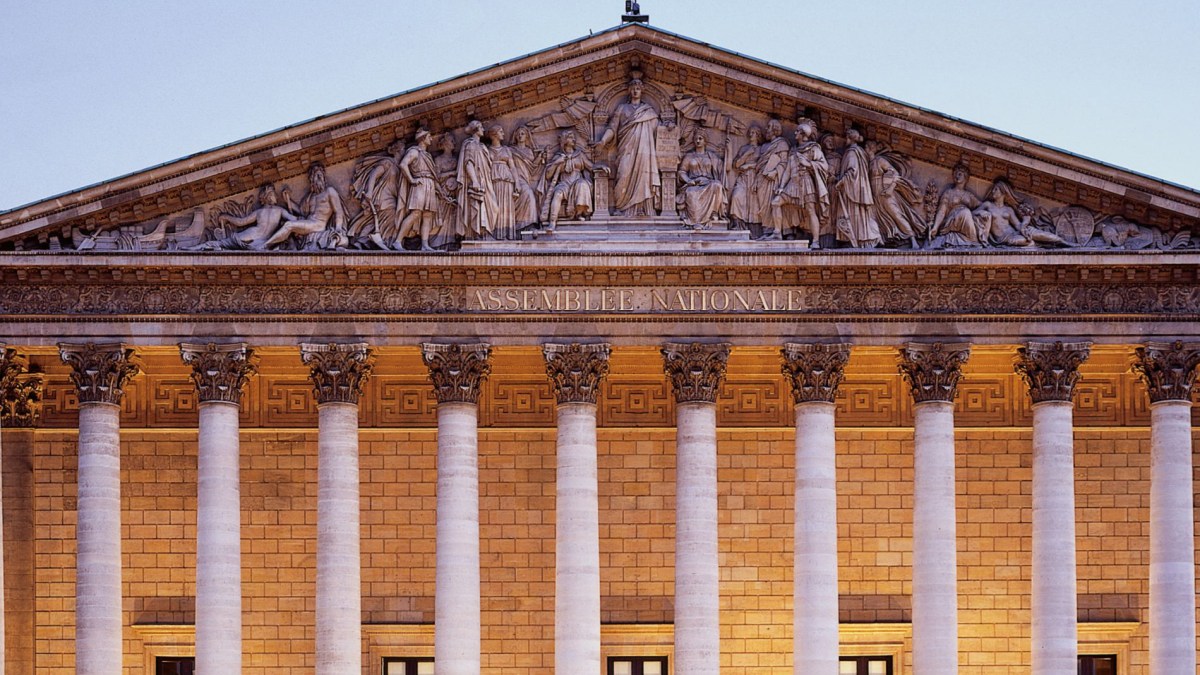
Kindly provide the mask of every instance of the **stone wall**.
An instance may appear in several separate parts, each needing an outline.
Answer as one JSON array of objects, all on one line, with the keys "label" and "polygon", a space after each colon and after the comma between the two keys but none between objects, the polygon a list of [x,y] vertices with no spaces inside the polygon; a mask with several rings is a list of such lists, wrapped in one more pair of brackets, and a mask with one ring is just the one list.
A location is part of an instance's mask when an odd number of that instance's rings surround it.
[{"label": "stone wall", "polygon": [[[719,441],[722,673],[791,673],[793,434],[787,429],[723,429]],[[1031,525],[1031,434],[1026,428],[970,428],[957,432],[959,589],[962,674],[1018,673],[1028,668]],[[527,672],[552,667],[554,584],[554,430],[483,429],[480,438],[484,673]],[[246,673],[310,672],[314,665],[316,433],[255,430],[242,433],[243,572]],[[75,437],[70,431],[4,431],[5,543],[9,673],[40,673],[69,673],[73,668]],[[669,623],[672,617],[674,494],[673,429],[602,428],[599,435],[602,613],[605,623]],[[906,622],[910,620],[912,429],[843,428],[838,431],[840,596],[842,622]],[[433,430],[365,431],[361,434],[363,617],[365,623],[428,623],[433,621],[435,437]],[[195,434],[191,429],[123,432],[123,551],[126,624],[188,624],[194,620]],[[1143,621],[1147,618],[1149,431],[1144,428],[1077,429],[1076,433],[1080,621]],[[1132,638],[1131,675],[1147,673],[1147,630],[1143,623]],[[145,650],[135,631],[126,629],[126,670],[141,673]]]}]

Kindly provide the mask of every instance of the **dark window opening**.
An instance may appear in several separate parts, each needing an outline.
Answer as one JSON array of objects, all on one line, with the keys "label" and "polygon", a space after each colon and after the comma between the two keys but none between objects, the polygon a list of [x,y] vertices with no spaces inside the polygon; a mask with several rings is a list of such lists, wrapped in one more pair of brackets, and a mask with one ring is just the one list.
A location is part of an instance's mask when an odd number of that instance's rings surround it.
[{"label": "dark window opening", "polygon": [[893,668],[892,657],[882,656],[842,656],[839,662],[839,675],[893,675]]},{"label": "dark window opening", "polygon": [[429,657],[405,657],[403,658],[384,658],[383,675],[434,675],[434,659]]},{"label": "dark window opening", "polygon": [[607,666],[607,675],[668,675],[667,664],[667,657],[610,657]]},{"label": "dark window opening", "polygon": [[1079,675],[1117,675],[1116,655],[1082,655],[1078,657],[1078,671]]},{"label": "dark window opening", "polygon": [[193,675],[195,668],[195,661],[194,657],[157,657],[155,664],[155,675]]}]

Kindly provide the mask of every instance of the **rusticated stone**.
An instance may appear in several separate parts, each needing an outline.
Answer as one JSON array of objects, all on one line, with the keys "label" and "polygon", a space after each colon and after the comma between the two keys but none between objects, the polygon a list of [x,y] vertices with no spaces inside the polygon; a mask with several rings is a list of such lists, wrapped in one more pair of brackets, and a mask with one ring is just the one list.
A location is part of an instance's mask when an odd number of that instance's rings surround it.
[{"label": "rusticated stone", "polygon": [[715,403],[724,378],[730,350],[729,343],[708,344],[695,342],[690,344],[678,343],[668,343],[663,346],[664,371],[670,379],[677,403],[696,402]]},{"label": "rusticated stone", "polygon": [[366,343],[340,344],[301,344],[301,357],[303,362],[310,367],[310,376],[314,385],[314,393],[318,404],[333,403],[350,403],[357,404],[374,366],[374,355]]},{"label": "rusticated stone", "polygon": [[1168,342],[1151,342],[1142,347],[1136,348],[1136,357],[1132,365],[1133,370],[1138,373],[1146,384],[1151,402],[1155,403],[1169,400],[1191,401],[1191,390],[1197,377],[1197,367],[1200,363],[1200,343],[1186,343],[1182,341]]},{"label": "rusticated stone", "polygon": [[787,343],[782,350],[783,363],[782,371],[790,384],[796,405],[807,402],[833,402],[844,374],[844,368],[849,358],[850,344],[807,344]]},{"label": "rusticated stone", "polygon": [[558,404],[571,403],[596,403],[600,382],[608,373],[611,347],[608,343],[594,344],[583,344],[577,343],[563,344],[549,343],[544,345],[544,351],[547,373],[553,384]]},{"label": "rusticated stone", "polygon": [[140,365],[135,361],[134,350],[121,343],[99,344],[95,343],[69,344],[60,344],[61,359],[72,368],[70,377],[77,390],[79,403],[105,403],[119,405],[124,394],[123,387],[129,379],[140,372]]},{"label": "rusticated stone", "polygon": [[908,343],[903,350],[899,366],[899,370],[911,387],[914,403],[920,403],[934,401],[949,402],[953,401],[961,375],[961,368],[969,356],[970,345],[966,343],[957,343],[949,344],[937,342],[933,343]]},{"label": "rusticated stone", "polygon": [[424,343],[422,349],[424,361],[429,370],[430,378],[434,386],[435,397],[439,403],[462,402],[477,404],[482,384],[487,378],[491,370],[490,362],[491,348],[487,343],[469,344],[446,344]]},{"label": "rusticated stone", "polygon": [[240,404],[243,391],[250,378],[257,372],[257,360],[252,349],[243,343],[222,345],[212,344],[202,345],[184,343],[180,345],[181,356],[184,363],[192,366],[191,379],[196,386],[200,402],[223,402]]},{"label": "rusticated stone", "polygon": [[1075,385],[1079,380],[1079,367],[1090,355],[1091,342],[1081,342],[1065,343],[1059,341],[1052,343],[1029,342],[1026,346],[1018,348],[1018,357],[1014,365],[1015,369],[1024,379],[1028,385],[1033,404],[1049,401],[1071,401]]}]

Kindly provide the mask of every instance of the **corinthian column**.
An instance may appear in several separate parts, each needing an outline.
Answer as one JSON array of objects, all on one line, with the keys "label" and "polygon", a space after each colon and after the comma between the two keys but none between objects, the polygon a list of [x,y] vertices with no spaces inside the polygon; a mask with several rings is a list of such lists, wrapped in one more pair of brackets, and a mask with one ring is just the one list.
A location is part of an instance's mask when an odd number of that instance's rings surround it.
[{"label": "corinthian column", "polygon": [[795,471],[794,642],[794,672],[798,675],[837,675],[839,671],[838,553],[837,538],[835,442],[835,398],[849,355],[850,346],[846,344],[787,344],[783,350],[783,373],[791,384],[795,406]]},{"label": "corinthian column", "polygon": [[435,630],[435,659],[439,675],[478,675],[481,667],[480,559],[479,533],[478,442],[478,403],[481,385],[490,372],[490,347],[485,344],[462,345],[424,344],[422,348],[438,404],[436,523]]},{"label": "corinthian column", "polygon": [[202,673],[240,673],[242,666],[242,633],[241,540],[239,412],[243,388],[256,370],[252,351],[246,344],[208,345],[180,344],[181,359],[192,368],[191,378],[196,387],[199,403],[195,641],[197,670]]},{"label": "corinthian column", "polygon": [[120,675],[123,671],[121,557],[120,441],[119,434],[120,404],[125,383],[140,370],[133,360],[133,351],[122,344],[89,344],[82,345],[60,344],[61,359],[72,368],[70,376],[75,386],[79,403],[76,606],[76,673],[80,675]]},{"label": "corinthian column", "polygon": [[[15,350],[6,348],[4,344],[0,343],[0,407],[6,413],[9,407],[8,402],[16,399],[19,386],[18,376],[27,366],[27,362],[16,354]],[[3,675],[5,660],[4,633],[5,625],[4,619],[5,601],[4,595],[3,552],[3,527],[2,508],[0,508],[0,675]],[[9,420],[0,418],[0,432],[3,426]]]},{"label": "corinthian column", "polygon": [[600,566],[599,549],[596,403],[600,382],[608,372],[609,344],[545,344],[544,349],[547,371],[555,390],[557,405],[555,663],[555,673],[601,673],[600,632]]},{"label": "corinthian column", "polygon": [[678,675],[719,675],[720,657],[716,409],[715,402],[724,376],[729,353],[729,344],[666,344],[662,350],[665,371],[672,384],[676,400],[677,424],[675,594],[675,650]]},{"label": "corinthian column", "polygon": [[318,408],[318,479],[316,633],[316,675],[342,675],[361,672],[361,611],[360,516],[358,454],[358,403],[373,366],[373,356],[367,344],[301,344],[301,360],[309,366]]},{"label": "corinthian column", "polygon": [[1033,404],[1033,551],[1032,574],[1032,675],[1071,675],[1077,671],[1077,608],[1073,442],[1073,389],[1079,378],[1078,368],[1089,356],[1091,343],[1031,343],[1019,349],[1015,369],[1026,379]]},{"label": "corinthian column", "polygon": [[1195,583],[1191,394],[1200,361],[1200,343],[1176,343],[1151,343],[1136,349],[1137,357],[1133,366],[1146,383],[1151,403],[1150,563],[1150,675],[1190,674],[1196,672],[1197,654]]},{"label": "corinthian column", "polygon": [[914,444],[913,582],[912,599],[913,671],[925,675],[958,675],[958,653],[955,478],[953,402],[962,367],[969,355],[969,344],[926,344],[910,343],[903,351],[900,370],[910,384],[915,405]]}]

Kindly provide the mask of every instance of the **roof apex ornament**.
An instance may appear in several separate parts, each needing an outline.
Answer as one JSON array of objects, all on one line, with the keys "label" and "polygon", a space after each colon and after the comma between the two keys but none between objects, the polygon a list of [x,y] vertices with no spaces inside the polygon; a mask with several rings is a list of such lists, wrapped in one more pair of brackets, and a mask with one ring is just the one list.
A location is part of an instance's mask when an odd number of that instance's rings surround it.
[{"label": "roof apex ornament", "polygon": [[625,12],[622,16],[622,23],[649,23],[649,15],[641,13],[640,3],[635,0],[626,0],[625,5]]}]

